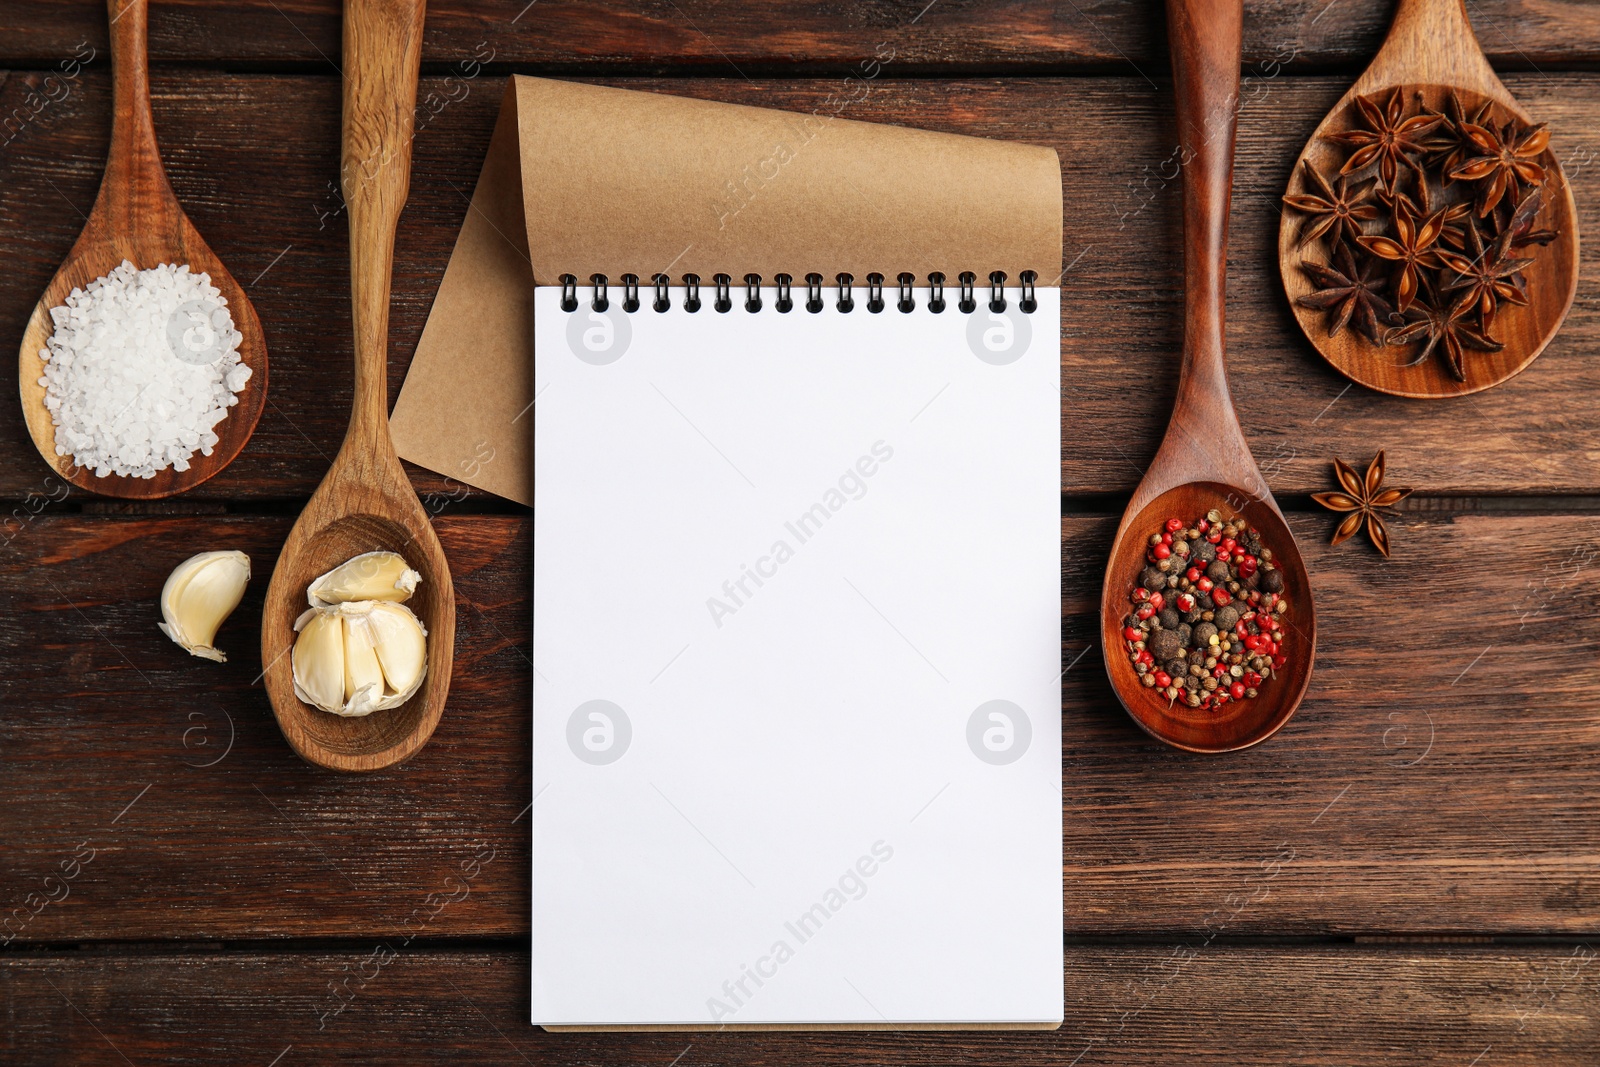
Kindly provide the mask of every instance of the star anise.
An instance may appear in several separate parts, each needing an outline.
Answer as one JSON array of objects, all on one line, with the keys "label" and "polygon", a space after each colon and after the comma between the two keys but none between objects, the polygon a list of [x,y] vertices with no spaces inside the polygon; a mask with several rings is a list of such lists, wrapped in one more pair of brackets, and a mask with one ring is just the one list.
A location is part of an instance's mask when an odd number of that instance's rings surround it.
[{"label": "star anise", "polygon": [[1379,211],[1376,205],[1365,202],[1373,187],[1368,183],[1351,192],[1349,177],[1340,176],[1336,185],[1332,185],[1306,160],[1304,164],[1305,188],[1316,193],[1286,195],[1283,200],[1288,206],[1311,216],[1303,228],[1300,240],[1302,245],[1330,232],[1335,244],[1346,238],[1353,241],[1362,234],[1361,222],[1377,219]]},{"label": "star anise", "polygon": [[1311,277],[1319,289],[1298,299],[1297,303],[1312,310],[1333,310],[1332,322],[1328,329],[1328,335],[1335,338],[1350,322],[1376,346],[1383,343],[1379,321],[1387,321],[1392,313],[1392,307],[1375,292],[1386,284],[1385,279],[1371,277],[1373,264],[1369,263],[1358,266],[1348,246],[1341,243],[1336,249],[1334,266],[1329,266],[1302,260],[1301,269]]},{"label": "star anise", "polygon": [[1453,179],[1483,181],[1475,201],[1479,217],[1487,216],[1505,195],[1516,201],[1519,181],[1531,186],[1538,186],[1544,182],[1544,168],[1534,160],[1547,149],[1549,138],[1548,128],[1543,124],[1518,130],[1516,122],[1507,122],[1497,134],[1493,127],[1466,123],[1460,128],[1480,154],[1466,160],[1448,173]]},{"label": "star anise", "polygon": [[1558,232],[1551,229],[1534,230],[1533,226],[1542,208],[1542,189],[1533,188],[1513,212],[1504,232],[1511,233],[1510,247],[1514,252],[1534,244],[1545,246],[1557,238]]},{"label": "star anise", "polygon": [[1427,153],[1429,146],[1420,136],[1445,121],[1443,116],[1425,113],[1403,118],[1401,89],[1395,88],[1382,108],[1369,98],[1357,97],[1354,102],[1366,126],[1340,134],[1324,135],[1326,139],[1355,150],[1340,170],[1340,174],[1351,174],[1377,163],[1383,189],[1393,189],[1402,164],[1421,177],[1421,169],[1412,157]]},{"label": "star anise", "polygon": [[1467,124],[1485,126],[1492,106],[1488,100],[1469,116],[1456,90],[1452,88],[1445,112],[1441,113],[1426,109],[1428,113],[1440,115],[1442,122],[1436,132],[1440,134],[1429,141],[1430,147],[1442,157],[1438,167],[1443,173],[1443,183],[1447,185],[1451,182],[1450,172],[1460,165],[1470,156],[1478,154],[1474,144],[1461,130]]},{"label": "star anise", "polygon": [[1401,345],[1426,337],[1424,347],[1412,363],[1422,363],[1442,343],[1446,366],[1455,379],[1465,381],[1464,357],[1467,350],[1491,352],[1502,350],[1504,345],[1470,326],[1465,320],[1473,308],[1471,298],[1462,298],[1448,305],[1429,294],[1429,300],[1417,300],[1402,316],[1402,324],[1392,328],[1386,334],[1386,343]]},{"label": "star anise", "polygon": [[1411,493],[1411,489],[1386,489],[1382,486],[1385,472],[1385,453],[1381,450],[1370,464],[1363,478],[1339,458],[1334,460],[1335,472],[1343,492],[1336,491],[1313,494],[1313,500],[1330,510],[1350,513],[1337,527],[1331,539],[1331,545],[1337,545],[1354,535],[1364,522],[1372,542],[1385,558],[1391,556],[1387,531],[1378,509],[1390,507]]},{"label": "star anise", "polygon": [[1442,248],[1437,251],[1438,259],[1457,276],[1441,288],[1444,293],[1464,290],[1463,300],[1477,307],[1480,322],[1485,332],[1491,328],[1498,300],[1525,306],[1530,302],[1515,278],[1519,272],[1534,261],[1530,258],[1511,258],[1512,229],[1508,228],[1486,248],[1483,244],[1476,225],[1469,221],[1466,227],[1469,240],[1465,256]]},{"label": "star anise", "polygon": [[1437,212],[1420,223],[1404,201],[1396,202],[1393,223],[1395,238],[1378,234],[1361,236],[1358,240],[1359,245],[1378,257],[1400,264],[1395,293],[1397,309],[1403,312],[1409,307],[1416,295],[1420,269],[1438,267],[1435,245],[1444,227],[1444,211]]}]

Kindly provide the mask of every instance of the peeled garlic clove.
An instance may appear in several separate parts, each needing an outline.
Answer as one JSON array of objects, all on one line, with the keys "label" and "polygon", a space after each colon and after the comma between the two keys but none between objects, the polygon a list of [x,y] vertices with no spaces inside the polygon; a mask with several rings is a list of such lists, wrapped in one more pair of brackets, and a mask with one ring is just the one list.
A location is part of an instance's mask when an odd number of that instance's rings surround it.
[{"label": "peeled garlic clove", "polygon": [[344,628],[341,617],[336,613],[312,609],[302,614],[295,625],[298,635],[292,651],[292,674],[296,696],[309,705],[334,714],[344,714],[345,676]]},{"label": "peeled garlic clove", "polygon": [[376,600],[340,605],[340,614],[343,619],[345,644],[345,674],[344,693],[347,709],[377,710],[375,705],[384,695],[384,678],[379,662],[375,645],[375,636],[366,622],[367,612],[355,613],[345,609],[377,603]]},{"label": "peeled garlic clove", "polygon": [[312,607],[326,607],[348,602],[373,600],[399,602],[409,599],[421,579],[419,572],[411,569],[401,555],[386,551],[375,551],[356,556],[318,578],[308,587],[308,601]]},{"label": "peeled garlic clove", "polygon": [[164,585],[160,602],[164,622],[157,624],[163,633],[193,655],[219,662],[226,662],[225,654],[212,645],[221,624],[238,605],[251,574],[249,558],[244,552],[223,550],[200,553],[183,562],[171,574]]}]

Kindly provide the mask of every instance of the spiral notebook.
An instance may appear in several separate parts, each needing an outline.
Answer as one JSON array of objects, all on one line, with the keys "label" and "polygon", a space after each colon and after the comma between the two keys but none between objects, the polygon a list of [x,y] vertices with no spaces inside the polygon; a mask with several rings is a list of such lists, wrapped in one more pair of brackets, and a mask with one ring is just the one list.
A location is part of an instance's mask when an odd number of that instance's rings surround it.
[{"label": "spiral notebook", "polygon": [[[548,1028],[1053,1027],[1062,1021],[1059,446],[1060,196],[1056,156],[1045,149],[594,87],[516,78],[460,240],[394,417],[402,454],[464,481],[513,491],[531,468],[534,519],[531,1020]],[[765,183],[728,184],[753,160]]]}]

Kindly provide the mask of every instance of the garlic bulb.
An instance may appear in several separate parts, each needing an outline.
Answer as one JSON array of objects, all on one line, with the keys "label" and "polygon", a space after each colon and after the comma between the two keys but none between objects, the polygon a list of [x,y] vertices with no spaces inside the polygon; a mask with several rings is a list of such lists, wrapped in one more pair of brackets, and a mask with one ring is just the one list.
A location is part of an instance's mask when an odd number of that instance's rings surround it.
[{"label": "garlic bulb", "polygon": [[352,718],[402,705],[414,695],[426,674],[426,631],[419,619],[405,605],[385,600],[364,600],[308,609],[296,622],[298,636],[292,652],[292,671],[295,693],[302,701],[325,712]]},{"label": "garlic bulb", "polygon": [[193,655],[219,662],[226,662],[226,655],[212,645],[221,624],[238,605],[251,574],[250,561],[246,554],[237,550],[204,552],[191,557],[175,568],[164,585],[160,601],[163,621],[157,625],[171,639]]},{"label": "garlic bulb", "polygon": [[386,551],[375,551],[358,555],[318,578],[308,587],[308,602],[314,609],[346,602],[368,600],[402,602],[409,599],[421,579],[419,572],[411,569],[400,555]]}]

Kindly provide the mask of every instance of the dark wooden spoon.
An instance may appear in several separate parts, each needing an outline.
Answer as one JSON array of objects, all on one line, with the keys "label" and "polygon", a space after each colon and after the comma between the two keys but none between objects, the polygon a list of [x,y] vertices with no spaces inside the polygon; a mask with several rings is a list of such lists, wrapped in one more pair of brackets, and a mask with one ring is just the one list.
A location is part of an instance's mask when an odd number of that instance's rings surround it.
[{"label": "dark wooden spoon", "polygon": [[[407,196],[425,0],[347,0],[344,11],[343,50],[344,73],[342,187],[349,214],[355,353],[355,398],[345,442],[329,471],[291,531],[275,567],[263,609],[262,648],[265,682],[280,728],[295,751],[307,761],[339,771],[376,771],[410,758],[427,742],[442,715],[451,678],[455,621],[453,586],[444,552],[394,450],[387,417],[387,335],[395,230]],[[306,589],[313,579],[358,554],[384,549],[399,553],[424,577],[409,604],[427,628],[427,675],[417,693],[402,706],[350,719],[309,707],[295,696],[292,678],[293,622],[307,608]]]},{"label": "dark wooden spoon", "polygon": [[[1299,705],[1310,679],[1315,649],[1315,620],[1308,575],[1292,536],[1245,442],[1229,395],[1224,358],[1225,268],[1240,69],[1242,0],[1167,0],[1183,173],[1185,332],[1178,394],[1167,432],[1150,468],[1134,492],[1112,546],[1102,593],[1101,630],[1108,677],[1120,701],[1138,724],[1155,738],[1188,751],[1212,753],[1241,749],[1262,742],[1285,724]],[[1139,571],[1145,567],[1149,538],[1169,516],[1191,521],[1214,508],[1255,526],[1285,576],[1287,662],[1282,673],[1267,680],[1256,698],[1233,701],[1216,710],[1191,709],[1143,687],[1131,663],[1121,631]]]},{"label": "dark wooden spoon", "polygon": [[[93,493],[129,499],[156,499],[180,493],[206,481],[227,466],[247,443],[264,408],[267,386],[267,353],[258,317],[243,290],[203,240],[178,203],[166,177],[155,138],[150,105],[147,59],[148,0],[108,0],[113,76],[113,121],[109,154],[98,196],[84,229],[37,304],[25,332],[19,354],[19,391],[26,424],[39,454],[67,481]],[[111,475],[101,477],[56,452],[55,428],[39,381],[45,367],[39,357],[54,329],[49,310],[62,305],[71,291],[109,273],[125,259],[142,271],[163,263],[188,264],[194,273],[206,273],[225,299],[241,340],[237,350],[253,375],[228,414],[214,429],[219,439],[209,457],[195,451],[186,472],[167,467],[149,479]]]},{"label": "dark wooden spoon", "polygon": [[[1542,208],[1536,228],[1554,230],[1559,235],[1548,246],[1520,253],[1536,257],[1525,273],[1529,306],[1504,305],[1494,320],[1494,338],[1505,345],[1497,352],[1469,352],[1464,364],[1466,381],[1453,378],[1437,355],[1418,363],[1411,354],[1416,345],[1375,347],[1349,329],[1330,339],[1324,314],[1296,303],[1315,288],[1299,264],[1308,257],[1326,263],[1325,253],[1312,250],[1300,240],[1304,217],[1286,210],[1280,230],[1279,250],[1280,268],[1290,305],[1306,336],[1328,362],[1350,379],[1384,393],[1415,398],[1443,398],[1469,394],[1500,384],[1531,364],[1558,331],[1573,303],[1578,277],[1579,237],[1575,202],[1554,151],[1547,148],[1536,160],[1546,170]],[[1533,124],[1492,70],[1475,37],[1462,0],[1399,0],[1388,37],[1374,60],[1316,130],[1293,169],[1288,191],[1292,196],[1307,193],[1304,167],[1307,160],[1324,173],[1336,172],[1345,150],[1323,138],[1352,129],[1359,119],[1355,98],[1367,97],[1381,103],[1397,88],[1408,105],[1416,102],[1443,113],[1453,90],[1469,116],[1487,102],[1500,123],[1512,117],[1525,126]]]}]

